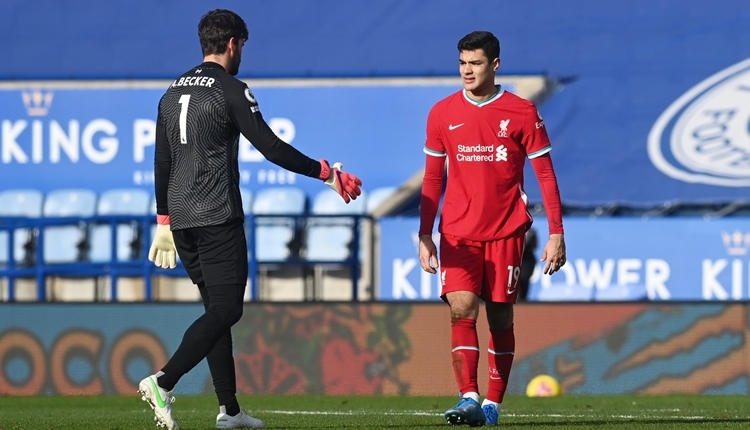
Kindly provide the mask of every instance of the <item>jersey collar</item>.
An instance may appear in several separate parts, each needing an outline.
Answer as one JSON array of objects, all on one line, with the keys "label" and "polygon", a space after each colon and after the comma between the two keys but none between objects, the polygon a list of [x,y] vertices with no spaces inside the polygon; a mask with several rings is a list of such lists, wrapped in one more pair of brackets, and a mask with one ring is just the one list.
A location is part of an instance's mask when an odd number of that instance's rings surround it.
[{"label": "jersey collar", "polygon": [[478,107],[481,107],[490,103],[496,100],[502,96],[504,92],[504,90],[501,85],[496,85],[496,90],[495,94],[486,100],[480,101],[475,100],[470,97],[465,89],[462,92],[465,99],[470,103]]},{"label": "jersey collar", "polygon": [[223,70],[224,70],[224,67],[217,63],[212,61],[205,61],[198,67],[209,68],[217,68]]}]

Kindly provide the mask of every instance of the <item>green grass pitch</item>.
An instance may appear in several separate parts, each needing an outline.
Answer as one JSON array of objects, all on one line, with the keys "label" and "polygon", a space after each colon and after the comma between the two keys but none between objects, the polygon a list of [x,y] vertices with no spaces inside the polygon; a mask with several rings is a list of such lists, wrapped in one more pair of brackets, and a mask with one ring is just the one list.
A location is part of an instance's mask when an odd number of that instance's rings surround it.
[{"label": "green grass pitch", "polygon": [[[506,397],[500,424],[504,429],[574,429],[591,428],[614,429],[680,429],[737,428],[750,426],[750,410],[747,396],[707,396],[564,396],[553,398]],[[315,396],[240,396],[240,404],[257,417],[265,420],[268,429],[436,429],[449,427],[441,414],[457,400],[452,397],[339,397]],[[0,397],[0,430],[71,430],[86,429],[109,430],[155,429],[152,410],[138,397]],[[178,396],[174,406],[175,415],[183,430],[212,429],[218,409],[214,396]]]}]

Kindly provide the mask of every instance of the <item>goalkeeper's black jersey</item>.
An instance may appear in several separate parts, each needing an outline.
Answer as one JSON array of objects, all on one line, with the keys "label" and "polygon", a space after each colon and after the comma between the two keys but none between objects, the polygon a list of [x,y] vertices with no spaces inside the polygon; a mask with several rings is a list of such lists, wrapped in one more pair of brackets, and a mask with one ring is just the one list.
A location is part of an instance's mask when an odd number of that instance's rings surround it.
[{"label": "goalkeeper's black jersey", "polygon": [[218,63],[206,62],[192,69],[174,81],[160,100],[156,127],[155,178],[157,213],[170,216],[172,230],[215,225],[244,217],[239,188],[238,144],[240,132],[270,161],[288,170],[310,177],[319,177],[320,163],[308,157],[278,138],[263,119],[256,100],[247,85],[226,72]]}]

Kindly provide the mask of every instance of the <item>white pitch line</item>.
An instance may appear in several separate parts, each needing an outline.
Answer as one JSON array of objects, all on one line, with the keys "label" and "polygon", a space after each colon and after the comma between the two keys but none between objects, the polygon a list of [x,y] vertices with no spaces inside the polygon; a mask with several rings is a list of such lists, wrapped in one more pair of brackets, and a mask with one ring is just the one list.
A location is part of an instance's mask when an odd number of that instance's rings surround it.
[{"label": "white pitch line", "polygon": [[[713,417],[697,415],[693,416],[685,415],[660,415],[650,414],[646,415],[618,414],[608,415],[586,414],[562,414],[554,413],[544,414],[536,413],[532,414],[512,413],[501,413],[501,417],[516,418],[581,419],[658,419],[681,420],[713,420]],[[294,415],[350,416],[410,416],[443,417],[443,413],[438,412],[414,410],[410,411],[323,411],[266,410],[251,410],[252,413],[267,414]],[[181,413],[189,412],[194,413],[204,413],[194,409],[190,411],[182,411]],[[143,409],[138,412],[151,412],[151,410]],[[672,409],[664,409],[663,412],[672,412]],[[644,410],[650,412],[659,412],[660,410],[652,410]]]},{"label": "white pitch line", "polygon": [[416,416],[442,416],[443,414],[439,413],[420,411],[402,411],[398,412],[388,411],[379,412],[373,411],[298,411],[276,410],[252,410],[253,413],[263,413],[289,415],[332,415],[343,416],[366,415],[379,415]]},{"label": "white pitch line", "polygon": [[[381,412],[371,411],[302,411],[280,410],[254,410],[251,412],[262,414],[262,413],[288,415],[321,415],[344,416],[373,415],[414,416],[427,416],[442,417],[443,413],[439,413],[424,411],[385,411]],[[687,416],[673,415],[669,416],[659,415],[607,415],[585,414],[530,414],[502,413],[500,417],[523,418],[594,418],[599,419],[603,418],[620,419],[679,419],[692,420],[711,419],[710,417],[704,416]]]}]

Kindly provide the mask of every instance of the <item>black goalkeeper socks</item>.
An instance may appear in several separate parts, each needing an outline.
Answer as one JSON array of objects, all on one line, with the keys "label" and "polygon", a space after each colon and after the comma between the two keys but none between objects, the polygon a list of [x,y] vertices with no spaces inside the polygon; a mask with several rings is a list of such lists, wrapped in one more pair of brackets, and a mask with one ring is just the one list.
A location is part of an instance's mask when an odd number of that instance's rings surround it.
[{"label": "black goalkeeper socks", "polygon": [[224,405],[223,405],[226,409],[226,414],[230,415],[231,416],[235,416],[240,413],[240,408],[238,402],[236,398],[234,398],[228,402]]}]

